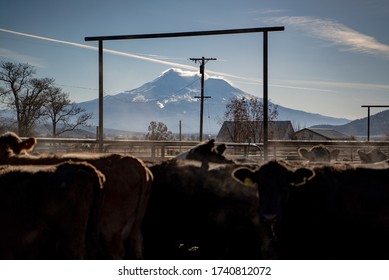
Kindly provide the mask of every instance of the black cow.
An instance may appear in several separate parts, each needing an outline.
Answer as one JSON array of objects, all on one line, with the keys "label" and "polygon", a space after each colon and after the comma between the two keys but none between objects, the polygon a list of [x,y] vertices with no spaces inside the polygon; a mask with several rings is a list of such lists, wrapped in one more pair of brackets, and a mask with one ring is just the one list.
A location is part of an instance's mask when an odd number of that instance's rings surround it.
[{"label": "black cow", "polygon": [[242,167],[234,171],[233,176],[242,182],[248,177],[259,185],[260,209],[261,217],[274,228],[275,235],[279,246],[279,258],[290,259],[389,259],[389,169],[384,167],[372,168],[361,166],[342,165],[344,164],[318,166],[311,169],[303,168],[293,168],[277,161],[271,161],[260,167],[256,172]]},{"label": "black cow", "polygon": [[91,165],[84,163],[64,163],[57,166],[40,167],[34,166],[1,166],[0,171],[0,259],[74,259],[95,258],[99,252],[99,213],[101,205],[101,198],[104,176]]},{"label": "black cow", "polygon": [[210,164],[210,170],[203,169],[200,162],[172,160],[150,167],[154,177],[150,199],[143,226],[143,230],[145,250],[145,258],[150,259],[250,259],[261,258],[258,212],[258,202],[257,189],[252,186],[243,186],[231,178],[230,174],[236,166],[231,164],[225,165]]}]

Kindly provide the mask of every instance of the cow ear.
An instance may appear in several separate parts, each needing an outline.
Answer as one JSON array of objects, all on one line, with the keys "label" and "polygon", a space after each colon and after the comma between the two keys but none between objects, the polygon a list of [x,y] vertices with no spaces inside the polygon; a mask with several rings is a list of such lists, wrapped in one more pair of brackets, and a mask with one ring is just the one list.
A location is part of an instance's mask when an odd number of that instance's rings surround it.
[{"label": "cow ear", "polygon": [[315,174],[315,173],[313,170],[305,168],[300,168],[293,172],[291,172],[289,181],[292,186],[300,187],[301,186],[305,184],[313,178],[314,178]]},{"label": "cow ear", "polygon": [[232,177],[236,180],[246,185],[254,185],[256,182],[258,176],[256,171],[243,167],[235,169],[232,173]]},{"label": "cow ear", "polygon": [[221,144],[217,146],[216,149],[216,150],[219,155],[223,155],[224,151],[225,153],[226,148],[227,148],[225,144]]},{"label": "cow ear", "polygon": [[309,151],[307,149],[303,148],[299,148],[298,151],[298,155],[299,153],[300,158],[305,159],[309,159]]},{"label": "cow ear", "polygon": [[35,146],[37,142],[35,138],[30,138],[28,139],[23,141],[19,143],[20,151],[31,151]]}]

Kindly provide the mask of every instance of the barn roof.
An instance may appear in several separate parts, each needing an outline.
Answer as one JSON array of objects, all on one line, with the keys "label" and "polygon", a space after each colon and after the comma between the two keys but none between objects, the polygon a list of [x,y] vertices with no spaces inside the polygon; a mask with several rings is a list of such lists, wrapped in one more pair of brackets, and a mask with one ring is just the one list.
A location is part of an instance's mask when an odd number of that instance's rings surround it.
[{"label": "barn roof", "polygon": [[329,140],[333,140],[350,139],[350,136],[342,133],[338,131],[331,129],[310,128],[309,128],[305,128],[301,130],[300,130],[295,133],[297,135],[303,131],[309,131],[316,134],[321,136]]}]

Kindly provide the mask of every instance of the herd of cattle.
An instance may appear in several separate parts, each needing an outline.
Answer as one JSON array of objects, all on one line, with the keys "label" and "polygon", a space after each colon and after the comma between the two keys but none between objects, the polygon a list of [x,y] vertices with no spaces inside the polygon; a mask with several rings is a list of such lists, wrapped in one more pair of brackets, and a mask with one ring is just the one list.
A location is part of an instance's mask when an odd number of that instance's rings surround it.
[{"label": "herd of cattle", "polygon": [[361,161],[370,163],[333,163],[340,151],[331,151],[322,145],[316,146],[309,150],[299,149],[299,155],[306,160],[294,164],[281,161],[271,161],[258,164],[237,163],[222,155],[227,147],[223,144],[216,146],[214,139],[204,142],[171,160],[147,165],[138,158],[125,154],[62,154],[30,155],[24,152],[33,150],[36,143],[34,138],[21,140],[14,132],[0,135],[0,259],[288,259],[389,259],[389,162],[376,151],[369,153],[360,152]]}]

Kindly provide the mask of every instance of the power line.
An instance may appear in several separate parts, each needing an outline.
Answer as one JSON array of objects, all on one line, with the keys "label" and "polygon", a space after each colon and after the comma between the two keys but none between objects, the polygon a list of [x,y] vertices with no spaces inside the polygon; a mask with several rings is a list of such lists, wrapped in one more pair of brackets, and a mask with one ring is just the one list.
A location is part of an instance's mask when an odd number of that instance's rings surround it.
[{"label": "power line", "polygon": [[196,79],[194,81],[180,89],[172,93],[175,94],[176,94],[181,91],[185,89],[193,84],[199,80],[201,79],[200,78]]}]

